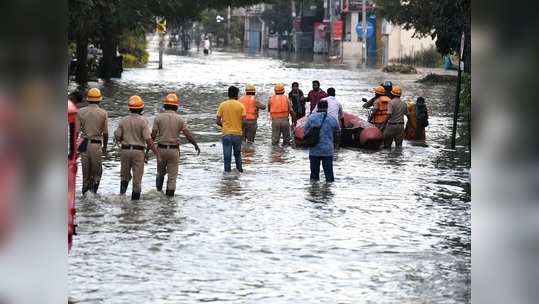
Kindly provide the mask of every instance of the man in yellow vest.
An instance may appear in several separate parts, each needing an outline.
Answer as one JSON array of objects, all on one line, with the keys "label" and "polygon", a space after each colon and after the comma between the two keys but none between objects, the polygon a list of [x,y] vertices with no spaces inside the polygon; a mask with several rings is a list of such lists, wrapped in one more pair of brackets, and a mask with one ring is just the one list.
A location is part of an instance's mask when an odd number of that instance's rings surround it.
[{"label": "man in yellow vest", "polygon": [[249,143],[253,143],[256,135],[257,127],[257,122],[259,111],[266,109],[266,106],[260,102],[255,98],[256,91],[256,87],[253,85],[247,85],[246,90],[246,95],[241,97],[239,100],[244,106],[246,111],[246,118],[243,124],[243,140]]},{"label": "man in yellow vest", "polygon": [[291,117],[294,124],[296,119],[291,102],[288,97],[284,95],[285,91],[284,83],[277,83],[274,89],[275,94],[269,98],[268,104],[268,108],[272,121],[272,145],[278,145],[281,135],[283,136],[283,146],[290,145],[290,126],[289,117]]}]

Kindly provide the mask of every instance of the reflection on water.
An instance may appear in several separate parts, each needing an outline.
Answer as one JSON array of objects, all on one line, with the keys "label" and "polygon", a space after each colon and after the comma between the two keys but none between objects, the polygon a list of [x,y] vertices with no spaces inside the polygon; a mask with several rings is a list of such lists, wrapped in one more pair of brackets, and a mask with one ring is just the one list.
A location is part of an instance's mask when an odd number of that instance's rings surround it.
[{"label": "reflection on water", "polygon": [[[119,147],[112,146],[105,160],[100,194],[83,198],[78,194],[78,231],[69,260],[69,295],[80,303],[190,303],[207,302],[256,303],[465,303],[470,301],[470,204],[469,155],[464,137],[455,151],[447,149],[450,135],[453,87],[431,87],[414,82],[420,75],[389,75],[373,69],[359,70],[348,64],[321,62],[300,58],[284,61],[275,57],[214,52],[211,56],[165,56],[165,69],[148,68],[126,70],[122,79],[99,85],[105,96],[102,106],[110,113],[109,133],[113,132],[121,116],[127,114],[127,98],[133,94],[140,94],[146,103],[145,116],[150,122],[161,109],[161,98],[173,90],[180,96],[180,111],[203,151],[198,157],[190,144],[182,143],[176,197],[169,199],[154,190],[156,165],[154,158],[145,166],[142,200],[134,203],[119,194]],[[334,158],[335,183],[309,181],[308,150],[271,146],[271,125],[266,110],[260,113],[256,143],[241,147],[245,173],[224,174],[220,130],[214,123],[217,105],[225,99],[227,85],[255,84],[260,101],[266,102],[275,83],[298,81],[306,94],[313,79],[320,80],[323,88],[334,86],[345,110],[365,116],[360,97],[370,97],[370,88],[388,78],[403,87],[404,99],[425,95],[431,113],[426,142],[405,142],[402,149],[374,151],[359,149],[340,149]]]}]

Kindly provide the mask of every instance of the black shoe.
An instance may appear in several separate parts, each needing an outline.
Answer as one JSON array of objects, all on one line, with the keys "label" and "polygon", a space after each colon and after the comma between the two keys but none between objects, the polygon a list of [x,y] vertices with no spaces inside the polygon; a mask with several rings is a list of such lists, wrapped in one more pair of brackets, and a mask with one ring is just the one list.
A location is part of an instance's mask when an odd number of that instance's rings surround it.
[{"label": "black shoe", "polygon": [[166,190],[166,196],[171,197],[173,197],[175,192],[175,190]]},{"label": "black shoe", "polygon": [[164,180],[165,177],[163,176],[156,176],[156,187],[157,191],[162,191]]},{"label": "black shoe", "polygon": [[101,182],[95,182],[93,185],[92,193],[93,191],[93,193],[97,193],[100,183]]},{"label": "black shoe", "polygon": [[131,200],[139,200],[140,198],[140,192],[136,193],[137,192],[132,192]]},{"label": "black shoe", "polygon": [[83,195],[87,192],[89,191],[89,187],[84,187],[83,185],[82,189],[82,193]]},{"label": "black shoe", "polygon": [[121,183],[120,194],[123,195],[126,193],[129,182],[130,181],[121,181]]}]

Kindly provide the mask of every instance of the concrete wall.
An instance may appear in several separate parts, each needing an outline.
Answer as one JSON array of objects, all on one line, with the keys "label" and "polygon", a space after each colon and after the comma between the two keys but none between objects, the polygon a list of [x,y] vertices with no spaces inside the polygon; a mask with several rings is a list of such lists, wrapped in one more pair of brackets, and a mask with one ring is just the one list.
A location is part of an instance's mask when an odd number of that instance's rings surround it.
[{"label": "concrete wall", "polygon": [[412,36],[414,32],[413,30],[406,30],[399,26],[393,26],[388,37],[388,56],[389,60],[393,59],[397,59],[404,56],[409,55],[419,51],[425,49],[435,46],[435,42],[430,37],[424,38],[413,38]]}]

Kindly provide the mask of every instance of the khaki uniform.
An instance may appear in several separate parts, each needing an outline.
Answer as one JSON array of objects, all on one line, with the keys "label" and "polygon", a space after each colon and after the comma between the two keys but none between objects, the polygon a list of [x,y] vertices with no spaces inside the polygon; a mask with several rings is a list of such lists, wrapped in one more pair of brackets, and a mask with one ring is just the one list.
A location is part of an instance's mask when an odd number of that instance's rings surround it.
[{"label": "khaki uniform", "polygon": [[89,190],[95,183],[99,183],[102,175],[102,146],[103,134],[108,134],[108,115],[106,111],[101,108],[96,104],[89,104],[89,105],[79,110],[77,114],[77,117],[79,121],[81,136],[88,141],[86,151],[80,153],[83,177],[83,189]]},{"label": "khaki uniform", "polygon": [[254,142],[256,136],[257,128],[257,120],[247,120],[243,122],[243,139],[248,141],[249,142]]},{"label": "khaki uniform", "polygon": [[280,118],[276,119],[272,119],[272,145],[278,145],[282,133],[283,139],[283,145],[287,145],[290,144],[290,123],[288,118]]},{"label": "khaki uniform", "polygon": [[384,130],[384,147],[390,148],[394,139],[396,147],[402,146],[403,139],[404,135],[404,117],[407,113],[407,104],[398,97],[394,97],[391,101],[388,106],[388,112],[390,116],[388,120],[386,128]]},{"label": "khaki uniform", "polygon": [[174,190],[176,189],[176,181],[178,172],[179,158],[179,136],[186,128],[186,124],[179,114],[174,111],[167,110],[155,116],[153,127],[153,132],[156,132],[157,136],[156,140],[161,157],[161,161],[157,165],[157,172],[158,178],[164,178],[165,175],[168,175],[167,186],[167,191]]},{"label": "khaki uniform", "polygon": [[117,141],[121,143],[122,147],[120,156],[121,160],[121,181],[126,182],[130,181],[133,177],[133,193],[141,193],[141,184],[144,168],[144,149],[146,144],[146,140],[151,138],[150,131],[147,120],[141,115],[133,113],[121,120],[114,134]]}]

